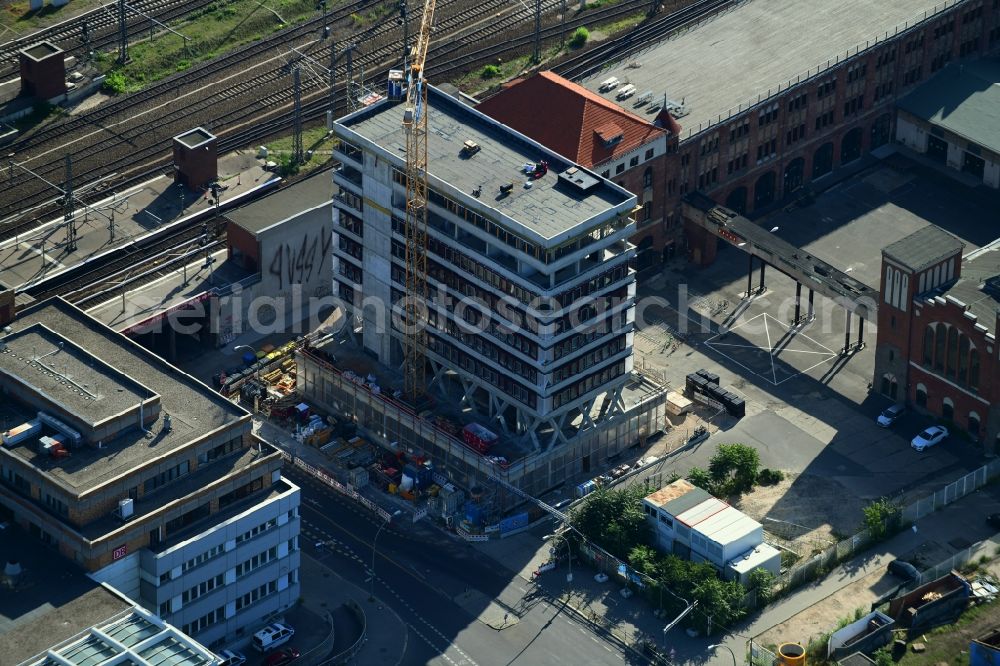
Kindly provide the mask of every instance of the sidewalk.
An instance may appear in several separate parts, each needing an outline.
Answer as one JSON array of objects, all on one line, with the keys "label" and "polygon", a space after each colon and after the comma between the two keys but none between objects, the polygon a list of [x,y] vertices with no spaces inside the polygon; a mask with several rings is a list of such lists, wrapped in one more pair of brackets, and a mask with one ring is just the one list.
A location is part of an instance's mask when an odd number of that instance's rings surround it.
[{"label": "sidewalk", "polygon": [[303,607],[324,617],[328,611],[333,617],[338,632],[335,638],[335,654],[350,647],[361,636],[361,627],[356,617],[349,609],[353,604],[363,612],[365,620],[365,639],[357,653],[345,663],[369,666],[394,666],[400,663],[406,647],[407,628],[402,621],[388,606],[377,599],[370,603],[368,593],[336,574],[333,570],[303,553],[300,568]]},{"label": "sidewalk", "polygon": [[[737,656],[746,654],[748,641],[853,583],[879,572],[884,573],[890,560],[900,557],[905,558],[928,544],[949,548],[949,542],[985,539],[993,532],[983,522],[984,512],[988,512],[982,491],[974,493],[917,522],[917,531],[907,530],[876,546],[871,550],[835,568],[823,580],[804,586],[756,615],[734,627],[724,636],[690,638],[679,626],[664,637],[663,628],[668,620],[654,617],[650,606],[641,597],[623,598],[617,593],[622,586],[610,571],[611,580],[598,584],[593,577],[596,571],[587,566],[574,567],[572,584],[564,580],[568,570],[565,564],[538,577],[537,583],[555,596],[569,596],[569,604],[585,619],[606,617],[616,636],[635,648],[642,639],[651,640],[668,652],[672,648],[676,650],[675,664],[727,664],[732,661],[724,649],[718,654],[707,653],[708,644],[720,642],[732,649]],[[510,562],[524,562],[514,574],[528,581],[541,563],[549,559],[549,543],[539,539],[544,532],[552,532],[554,523],[506,539],[474,544],[476,548],[510,571]],[[785,636],[784,641],[807,641],[808,636]],[[696,615],[703,630],[707,617]],[[833,626],[838,618],[832,617],[829,624]]]}]

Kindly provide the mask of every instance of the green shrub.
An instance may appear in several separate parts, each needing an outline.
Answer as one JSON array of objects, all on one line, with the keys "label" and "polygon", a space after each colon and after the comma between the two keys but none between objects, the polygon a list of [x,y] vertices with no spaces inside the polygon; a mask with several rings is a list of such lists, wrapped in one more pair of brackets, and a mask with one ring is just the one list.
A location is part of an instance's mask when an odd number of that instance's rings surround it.
[{"label": "green shrub", "polygon": [[589,38],[589,30],[582,26],[574,31],[569,43],[572,48],[580,48],[585,45]]},{"label": "green shrub", "polygon": [[767,468],[760,470],[756,481],[761,485],[766,486],[776,485],[784,480],[784,473],[779,470],[774,470]]},{"label": "green shrub", "polygon": [[711,493],[713,490],[713,483],[710,474],[705,470],[701,468],[695,467],[688,472],[687,479],[690,483]]},{"label": "green shrub", "polygon": [[482,79],[491,79],[501,75],[501,70],[499,66],[495,65],[487,65],[482,68],[480,75]]},{"label": "green shrub", "polygon": [[107,91],[116,95],[125,93],[127,91],[128,83],[127,77],[120,70],[107,74],[102,87]]},{"label": "green shrub", "polygon": [[892,503],[888,498],[883,497],[871,503],[863,509],[864,523],[873,539],[880,539],[895,531],[899,524],[901,516],[901,508]]},{"label": "green shrub", "polygon": [[891,652],[886,647],[882,647],[874,652],[873,656],[876,666],[894,666],[894,661]]},{"label": "green shrub", "polygon": [[176,63],[175,68],[177,72],[181,72],[187,70],[191,65],[190,61],[186,59],[181,59]]}]

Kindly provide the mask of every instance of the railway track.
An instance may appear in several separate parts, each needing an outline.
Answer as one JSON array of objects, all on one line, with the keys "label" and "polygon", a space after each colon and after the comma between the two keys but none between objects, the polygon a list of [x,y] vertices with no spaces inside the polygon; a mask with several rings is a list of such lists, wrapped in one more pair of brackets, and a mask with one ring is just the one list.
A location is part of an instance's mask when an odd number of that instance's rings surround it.
[{"label": "railway track", "polygon": [[[100,51],[118,44],[117,8],[112,0],[107,4],[19,38],[0,44],[0,78],[16,76],[18,71],[18,51],[42,40],[53,42],[69,54],[82,55],[88,50]],[[164,23],[175,20],[213,3],[213,0],[130,0],[129,5]],[[135,13],[127,16],[127,29],[130,39],[147,34],[149,21]],[[84,26],[88,39],[84,39]]]},{"label": "railway track", "polygon": [[[292,121],[287,86],[282,89],[217,115],[217,125],[238,129],[219,129],[220,151],[224,152],[261,142],[270,137],[287,131]],[[598,56],[592,53],[600,48],[605,57],[616,57],[627,53],[628,45],[660,37],[697,20],[731,3],[734,0],[702,0],[687,8],[647,23],[631,32],[643,35],[641,40],[613,40],[561,65],[564,70],[588,66]],[[438,76],[454,74],[477,62],[491,62],[496,56],[530,42],[530,35],[519,39],[477,49],[441,63],[433,72]],[[146,177],[161,171],[165,163],[164,148],[161,144],[134,151],[126,161],[117,163],[112,167],[117,171]],[[577,25],[615,19],[649,4],[643,0],[615,5],[567,21],[563,24],[546,29],[542,38],[550,38]],[[93,269],[113,274],[118,266],[133,265],[156,253],[157,248],[176,246],[191,237],[173,236],[164,237],[162,245],[130,247],[128,256],[115,258],[106,267]],[[38,298],[71,291],[65,280],[72,280],[77,284],[97,283],[99,274],[88,272],[83,276],[69,275],[62,281],[49,281],[24,291]],[[303,118],[306,122],[322,118],[330,107],[331,96],[328,89],[304,95]],[[386,59],[366,76],[382,79],[392,64],[391,51],[399,47],[390,43],[365,53],[358,66],[371,67],[367,61]],[[498,25],[493,25],[468,31],[460,37],[459,49],[480,43],[487,32],[497,33]],[[334,90],[337,112],[346,110],[345,89],[342,84]],[[511,21],[522,20],[534,12],[511,12]],[[460,24],[459,14],[467,17],[469,12],[458,12],[452,23],[442,22],[445,27]],[[88,304],[96,296],[81,293],[73,296]],[[439,42],[431,50],[455,49],[454,41],[445,46]],[[159,119],[144,122],[138,131],[163,122]],[[195,102],[203,109],[211,107],[211,98]],[[318,81],[310,81],[308,88],[321,87]],[[269,108],[271,112],[261,117],[261,108]],[[192,107],[184,107],[185,115],[189,115]],[[367,34],[378,34],[379,30],[373,28]],[[271,73],[269,81],[279,77]],[[561,0],[554,0],[553,5],[559,5]]]}]

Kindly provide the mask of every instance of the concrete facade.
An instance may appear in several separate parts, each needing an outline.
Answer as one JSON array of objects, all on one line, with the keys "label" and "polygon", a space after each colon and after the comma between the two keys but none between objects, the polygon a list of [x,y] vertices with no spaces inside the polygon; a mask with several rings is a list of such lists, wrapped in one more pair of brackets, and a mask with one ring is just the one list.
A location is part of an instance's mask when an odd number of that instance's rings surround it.
[{"label": "concrete facade", "polygon": [[[428,288],[431,293],[427,347],[431,388],[461,387],[463,403],[472,403],[507,433],[529,437],[537,449],[568,441],[570,432],[622,411],[621,393],[633,366],[635,271],[629,265],[636,252],[629,240],[635,228],[631,215],[637,199],[627,191],[589,173],[474,110],[432,89],[429,133],[442,155],[429,163]],[[406,193],[403,158],[391,144],[402,132],[398,105],[387,102],[339,120],[334,129],[341,141],[334,153],[344,166],[336,172],[334,270],[340,296],[360,328],[360,344],[383,364],[397,368],[403,359],[400,328],[389,324],[390,305],[397,307],[405,290]],[[547,161],[552,172],[513,186],[526,159]],[[462,148],[458,136],[475,138],[482,151],[464,160],[456,157]],[[567,174],[581,174],[589,189],[570,184]],[[513,180],[507,193],[495,194],[508,177]],[[382,138],[391,126],[396,136]]]},{"label": "concrete facade", "polygon": [[[11,338],[43,325],[89,355],[95,370],[104,362],[126,377],[141,377],[141,384],[159,398],[161,410],[141,408],[104,439],[67,439],[66,417],[54,409],[51,416],[65,424],[58,428],[45,424],[43,432],[62,437],[67,444],[61,452],[49,453],[37,447],[38,436],[0,448],[0,509],[6,517],[83,568],[94,580],[110,583],[151,610],[186,628],[201,640],[213,642],[250,626],[263,616],[286,609],[297,597],[298,488],[281,479],[281,454],[251,435],[251,415],[134,343],[61,300],[50,300],[22,311],[12,326]],[[45,388],[48,374],[74,369],[71,379],[81,390],[68,391],[53,404],[90,404],[93,412],[116,407],[118,392],[108,376],[59,363],[69,346],[54,352],[38,348],[37,372],[22,371],[20,379]],[[37,408],[6,389],[0,405],[6,423],[21,423],[35,416]],[[224,576],[194,602],[183,593],[205,582],[204,575],[213,567],[224,566]],[[185,560],[204,558],[206,566],[184,567]],[[260,552],[270,553],[249,566],[243,563]],[[208,602],[219,605],[198,616]],[[252,602],[240,603],[246,593],[253,596]],[[0,351],[7,358],[13,345]],[[266,529],[252,529],[276,521]],[[236,540],[250,531],[253,537]]]}]

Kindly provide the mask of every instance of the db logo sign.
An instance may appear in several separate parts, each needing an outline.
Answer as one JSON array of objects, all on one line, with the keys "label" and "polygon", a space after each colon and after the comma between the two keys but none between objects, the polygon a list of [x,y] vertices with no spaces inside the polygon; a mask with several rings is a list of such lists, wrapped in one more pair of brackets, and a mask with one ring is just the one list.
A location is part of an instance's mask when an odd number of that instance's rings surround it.
[{"label": "db logo sign", "polygon": [[123,557],[127,554],[127,547],[125,544],[114,549],[113,554],[113,560],[117,560]]}]

